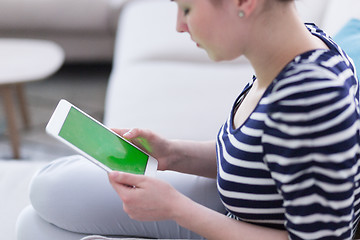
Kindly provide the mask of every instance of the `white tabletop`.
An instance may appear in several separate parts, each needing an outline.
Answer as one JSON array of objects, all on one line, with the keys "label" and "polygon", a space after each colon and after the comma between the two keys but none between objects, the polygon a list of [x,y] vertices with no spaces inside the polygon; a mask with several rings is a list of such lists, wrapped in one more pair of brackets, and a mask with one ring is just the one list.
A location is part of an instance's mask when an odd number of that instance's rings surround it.
[{"label": "white tabletop", "polygon": [[64,61],[64,52],[60,46],[52,42],[43,40],[23,39],[11,39],[7,38],[1,39],[0,37],[0,84],[7,84],[41,80],[52,74],[59,69]]}]

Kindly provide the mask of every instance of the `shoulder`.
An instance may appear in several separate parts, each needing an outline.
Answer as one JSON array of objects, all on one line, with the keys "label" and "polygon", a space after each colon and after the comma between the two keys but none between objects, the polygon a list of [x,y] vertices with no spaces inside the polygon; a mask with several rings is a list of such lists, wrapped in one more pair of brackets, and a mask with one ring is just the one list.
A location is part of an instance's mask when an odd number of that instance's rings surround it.
[{"label": "shoulder", "polygon": [[331,51],[327,50],[315,50],[303,54],[297,57],[285,67],[281,73],[277,77],[269,88],[267,94],[266,100],[268,104],[275,104],[283,100],[310,99],[314,100],[318,96],[322,96],[337,93],[345,94],[346,95],[350,93],[355,96],[358,86],[358,82],[354,75],[352,69],[348,67],[342,56]]},{"label": "shoulder", "polygon": [[[345,66],[355,72],[355,66],[353,61],[341,47],[335,42],[333,38],[321,29],[314,24],[307,23],[309,24],[305,24],[307,28],[311,33],[312,34],[320,39],[329,47],[330,51],[331,52],[341,58],[341,60]],[[356,75],[355,78],[357,78]]]}]

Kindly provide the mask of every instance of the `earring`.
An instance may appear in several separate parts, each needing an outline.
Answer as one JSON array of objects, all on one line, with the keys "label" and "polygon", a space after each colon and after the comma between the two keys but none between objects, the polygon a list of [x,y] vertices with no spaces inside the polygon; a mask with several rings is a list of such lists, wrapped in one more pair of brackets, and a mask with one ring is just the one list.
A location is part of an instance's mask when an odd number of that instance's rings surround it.
[{"label": "earring", "polygon": [[239,17],[242,18],[246,15],[245,14],[244,11],[240,10],[238,14]]}]

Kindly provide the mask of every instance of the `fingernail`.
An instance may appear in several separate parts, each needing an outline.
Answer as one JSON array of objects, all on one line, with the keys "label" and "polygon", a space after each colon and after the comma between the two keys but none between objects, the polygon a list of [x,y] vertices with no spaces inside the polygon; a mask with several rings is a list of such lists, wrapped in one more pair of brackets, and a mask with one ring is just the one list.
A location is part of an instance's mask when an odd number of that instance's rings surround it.
[{"label": "fingernail", "polygon": [[127,132],[122,136],[126,137],[127,135],[127,137],[131,136],[131,131],[133,130],[131,130]]},{"label": "fingernail", "polygon": [[117,178],[119,176],[119,172],[115,171],[111,171],[113,172],[110,172],[110,177],[113,178]]}]

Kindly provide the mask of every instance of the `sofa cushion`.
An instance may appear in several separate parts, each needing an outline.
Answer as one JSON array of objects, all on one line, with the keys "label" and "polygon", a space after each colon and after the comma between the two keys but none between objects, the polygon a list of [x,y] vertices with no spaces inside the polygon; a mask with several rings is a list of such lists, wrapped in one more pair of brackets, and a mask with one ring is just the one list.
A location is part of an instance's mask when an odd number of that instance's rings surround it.
[{"label": "sofa cushion", "polygon": [[15,233],[15,229],[17,218],[22,209],[30,203],[29,196],[29,183],[35,173],[48,162],[32,161],[6,160],[0,160],[0,211],[1,235],[2,239],[16,239]]},{"label": "sofa cushion", "polygon": [[1,0],[0,5],[0,29],[12,31],[20,30],[33,31],[39,30],[60,31],[73,31],[78,33],[91,32],[100,32],[109,31],[109,21],[108,17],[110,4],[108,0],[49,0],[45,1],[41,0]]}]

